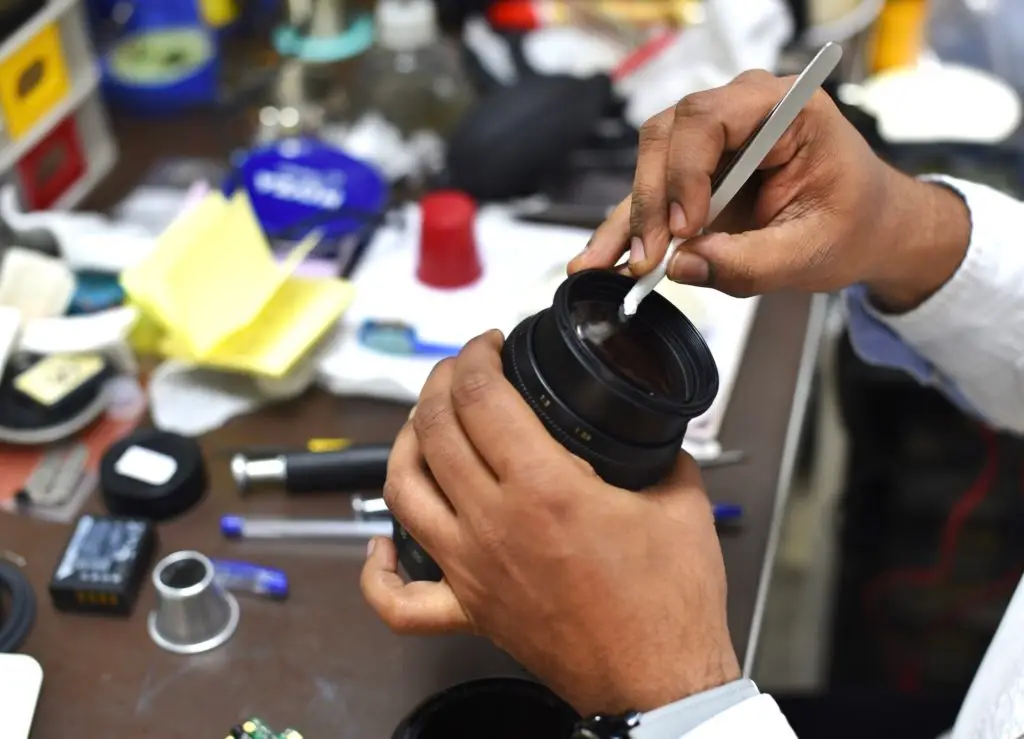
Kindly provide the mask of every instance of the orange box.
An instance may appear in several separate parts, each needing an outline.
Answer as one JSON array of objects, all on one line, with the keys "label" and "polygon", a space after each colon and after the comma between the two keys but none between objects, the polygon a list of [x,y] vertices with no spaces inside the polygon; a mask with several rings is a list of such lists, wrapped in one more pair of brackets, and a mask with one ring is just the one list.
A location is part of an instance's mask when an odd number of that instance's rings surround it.
[{"label": "orange box", "polygon": [[71,86],[70,79],[61,44],[59,31],[55,23],[45,27],[24,45],[0,63],[0,102],[11,140],[17,139],[29,131],[68,94]]}]

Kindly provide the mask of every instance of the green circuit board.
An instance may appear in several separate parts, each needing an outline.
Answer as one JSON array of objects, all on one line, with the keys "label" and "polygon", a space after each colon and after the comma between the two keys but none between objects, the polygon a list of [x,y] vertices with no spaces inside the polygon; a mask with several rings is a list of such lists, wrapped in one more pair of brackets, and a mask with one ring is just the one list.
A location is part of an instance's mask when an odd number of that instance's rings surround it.
[{"label": "green circuit board", "polygon": [[293,729],[287,729],[281,733],[277,733],[258,718],[251,718],[232,728],[225,739],[304,739],[300,733]]}]

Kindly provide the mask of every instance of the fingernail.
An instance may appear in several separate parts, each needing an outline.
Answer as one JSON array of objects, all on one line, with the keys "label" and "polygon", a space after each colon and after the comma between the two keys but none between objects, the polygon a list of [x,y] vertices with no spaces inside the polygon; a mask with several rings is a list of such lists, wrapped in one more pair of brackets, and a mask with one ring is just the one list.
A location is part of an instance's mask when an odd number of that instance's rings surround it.
[{"label": "fingernail", "polygon": [[685,213],[682,207],[679,203],[673,202],[670,207],[670,230],[676,234],[685,230],[687,226],[687,221]]},{"label": "fingernail", "polygon": [[368,559],[371,555],[372,556],[374,549],[376,545],[376,539],[370,539],[367,545],[366,555]]},{"label": "fingernail", "polygon": [[698,285],[705,285],[709,282],[710,267],[708,262],[702,258],[692,253],[680,251],[673,258],[668,271],[670,278],[677,282]]},{"label": "fingernail", "polygon": [[410,410],[407,420],[407,421],[411,421],[413,418],[415,414],[416,410],[416,406],[414,405]]},{"label": "fingernail", "polygon": [[570,261],[575,261],[579,259],[585,255],[591,246],[592,240],[587,242],[586,246]]},{"label": "fingernail", "polygon": [[636,264],[645,261],[645,250],[642,240],[638,237],[633,237],[631,241],[629,262],[632,264]]}]

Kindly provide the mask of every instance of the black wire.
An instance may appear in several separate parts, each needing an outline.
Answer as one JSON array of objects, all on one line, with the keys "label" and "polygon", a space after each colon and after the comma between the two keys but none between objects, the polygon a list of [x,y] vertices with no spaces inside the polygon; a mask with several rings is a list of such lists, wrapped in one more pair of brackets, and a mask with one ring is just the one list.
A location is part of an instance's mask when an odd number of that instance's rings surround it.
[{"label": "black wire", "polygon": [[32,629],[36,614],[36,599],[34,590],[17,565],[6,561],[0,561],[0,593],[5,606],[0,623],[0,653],[10,653],[16,651],[25,641]]}]

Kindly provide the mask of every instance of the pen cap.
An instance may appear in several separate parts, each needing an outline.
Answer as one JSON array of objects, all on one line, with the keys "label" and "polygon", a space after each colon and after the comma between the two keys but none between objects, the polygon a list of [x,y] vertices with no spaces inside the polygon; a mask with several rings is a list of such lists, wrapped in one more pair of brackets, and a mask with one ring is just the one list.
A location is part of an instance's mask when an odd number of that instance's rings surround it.
[{"label": "pen cap", "polygon": [[435,288],[452,289],[467,286],[479,279],[482,270],[477,249],[475,234],[476,205],[473,199],[464,193],[456,190],[441,190],[426,195],[420,200],[422,218],[417,276],[420,282]]}]

